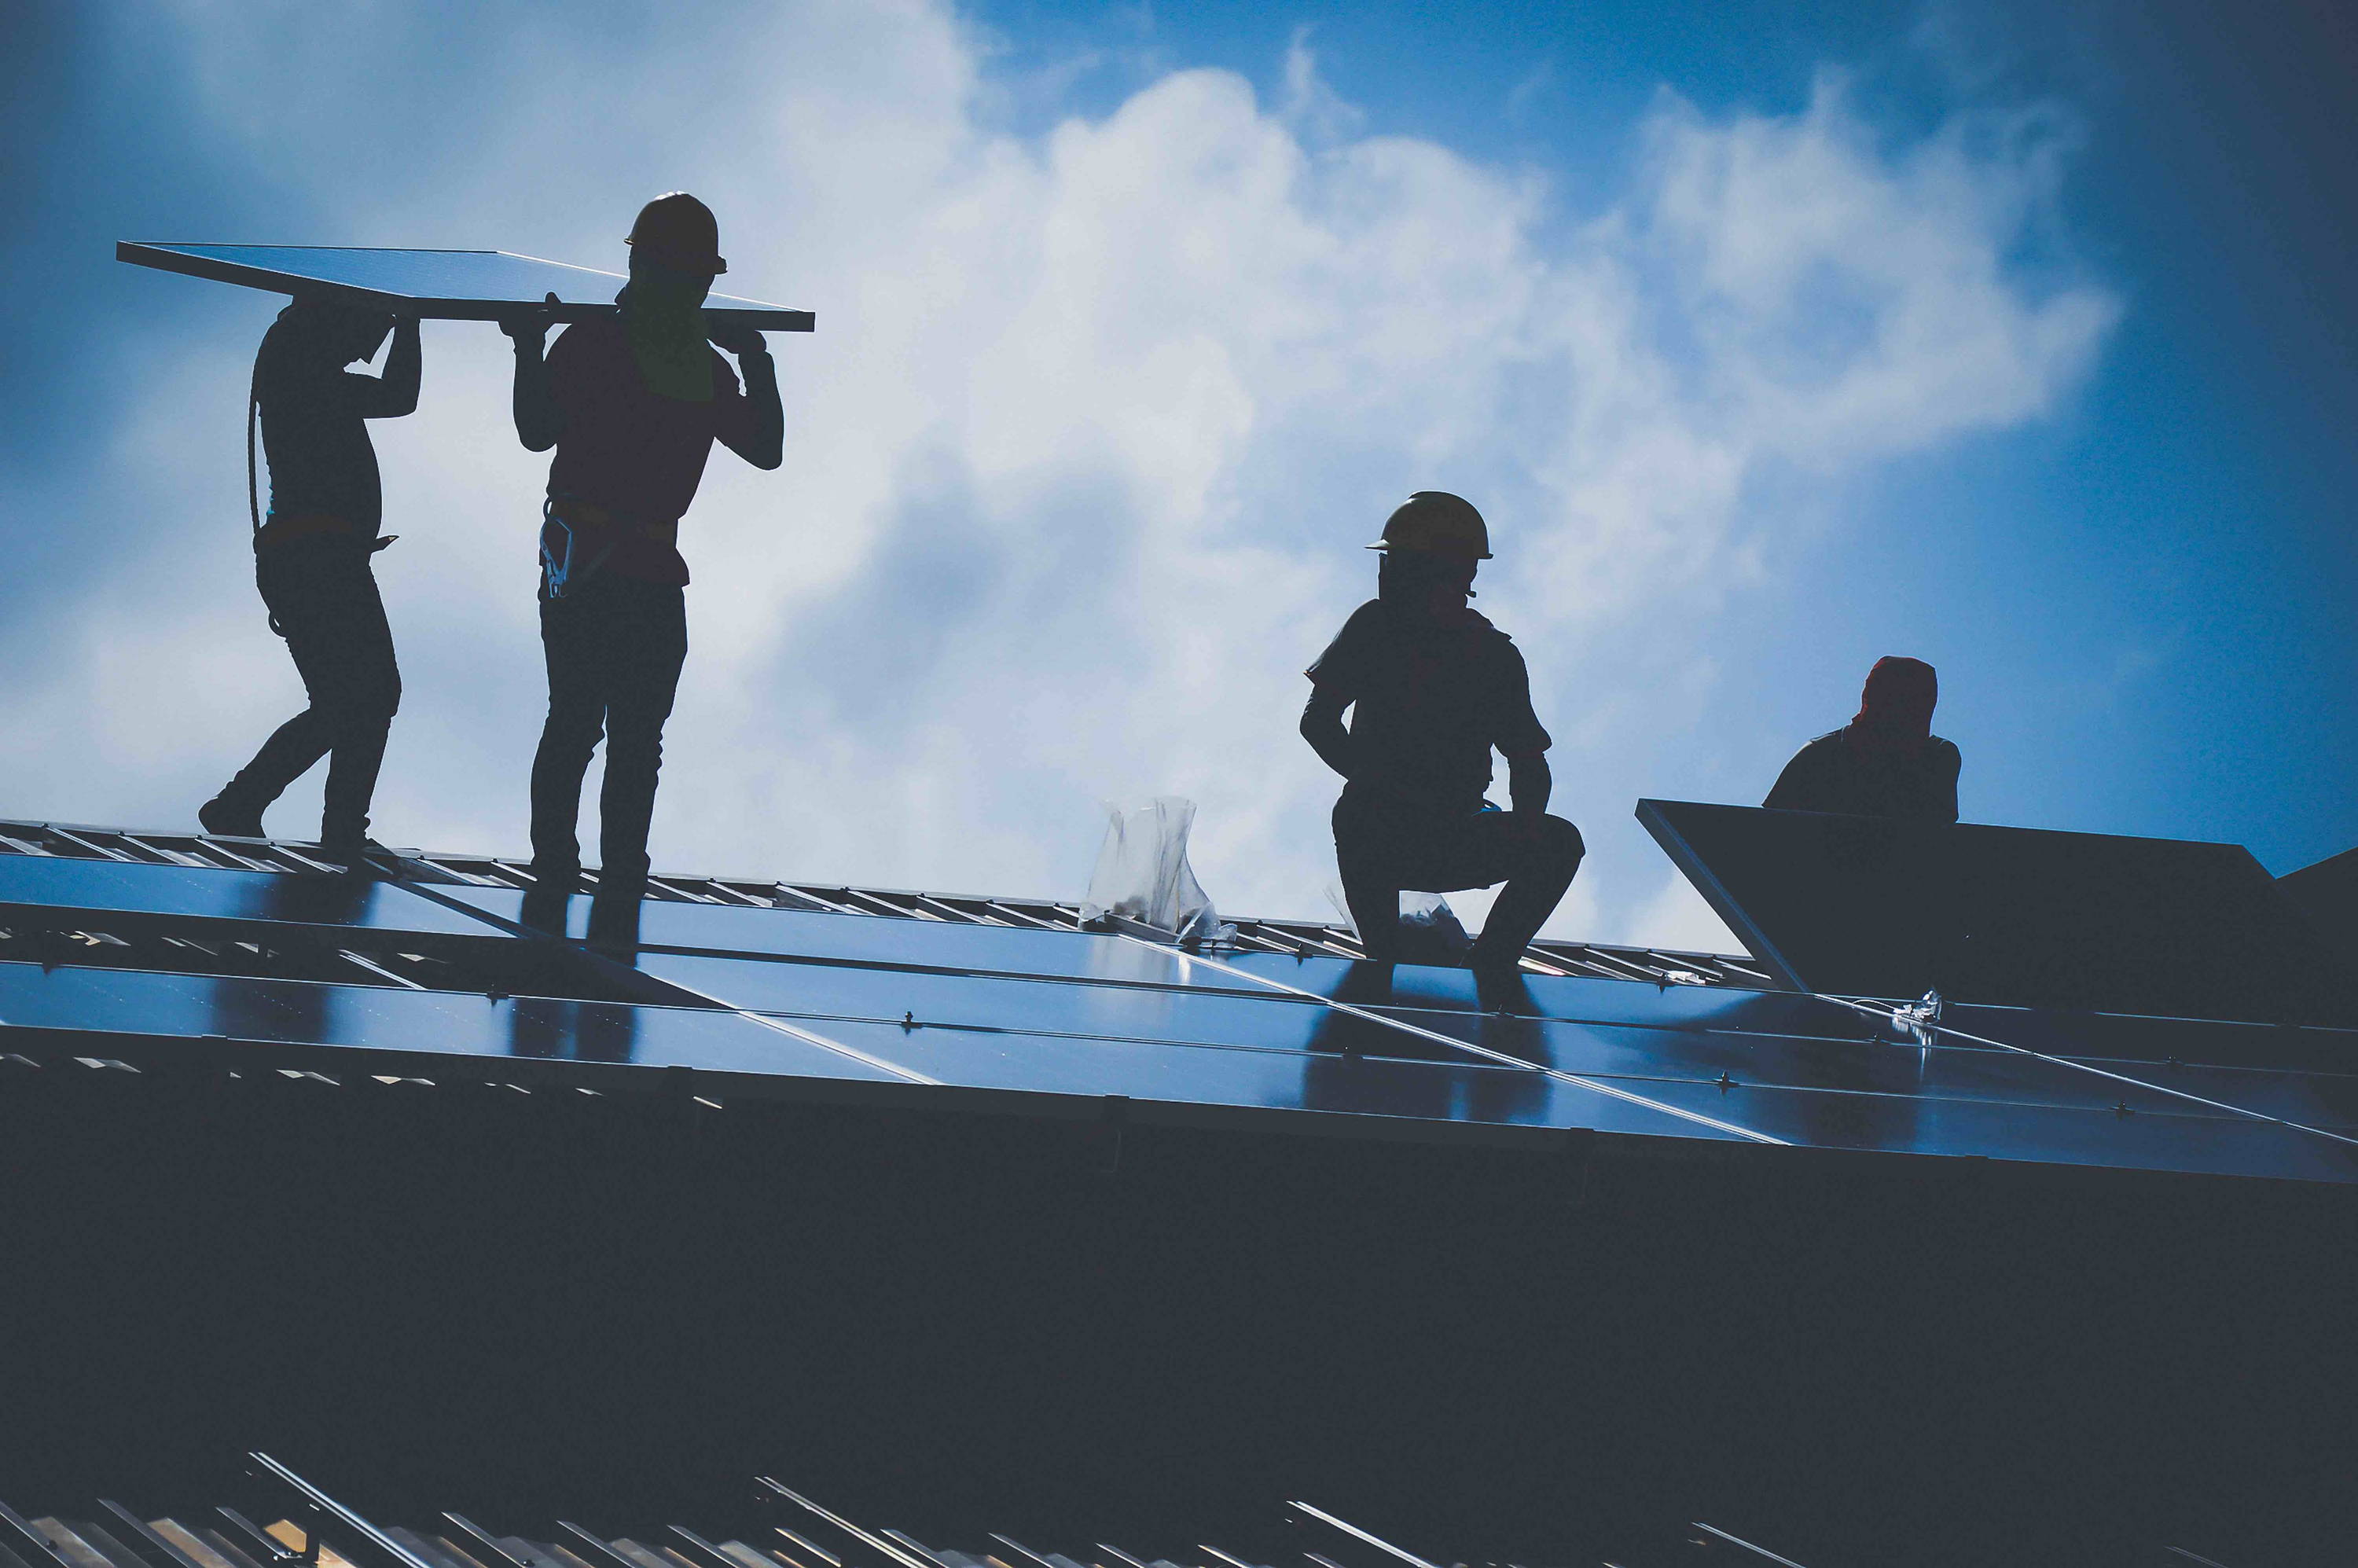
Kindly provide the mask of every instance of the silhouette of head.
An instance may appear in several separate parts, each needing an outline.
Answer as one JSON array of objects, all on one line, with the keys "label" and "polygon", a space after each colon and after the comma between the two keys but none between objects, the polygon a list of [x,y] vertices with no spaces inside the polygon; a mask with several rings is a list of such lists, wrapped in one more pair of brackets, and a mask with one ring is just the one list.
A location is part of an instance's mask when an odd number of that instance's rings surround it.
[{"label": "silhouette of head", "polygon": [[1921,739],[1929,736],[1938,692],[1936,671],[1928,664],[1910,657],[1892,655],[1879,658],[1866,679],[1860,710],[1854,722],[1858,728],[1894,739]]},{"label": "silhouette of head", "polygon": [[1479,563],[1474,557],[1417,550],[1386,550],[1379,565],[1378,596],[1385,604],[1421,616],[1443,618],[1465,609]]},{"label": "silhouette of head", "polygon": [[702,201],[683,190],[664,193],[643,207],[625,243],[632,246],[633,272],[636,275],[643,260],[651,260],[676,272],[703,275],[707,279],[728,271],[727,265],[718,253],[717,218]]},{"label": "silhouette of head", "polygon": [[1490,557],[1486,524],[1478,511],[1460,497],[1443,492],[1416,492],[1389,516],[1380,539],[1367,547],[1381,552],[1378,583],[1379,600],[1415,614],[1442,618],[1464,610],[1480,561]]}]

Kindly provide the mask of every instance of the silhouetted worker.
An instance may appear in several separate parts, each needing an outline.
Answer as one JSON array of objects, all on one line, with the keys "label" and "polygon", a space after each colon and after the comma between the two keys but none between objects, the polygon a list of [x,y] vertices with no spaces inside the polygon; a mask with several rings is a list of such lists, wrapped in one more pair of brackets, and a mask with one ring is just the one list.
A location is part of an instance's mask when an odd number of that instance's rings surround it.
[{"label": "silhouetted worker", "polygon": [[[1319,756],[1347,781],[1332,818],[1345,893],[1368,957],[1379,964],[1397,961],[1401,891],[1448,892],[1507,882],[1469,956],[1469,968],[1509,976],[1572,881],[1585,849],[1571,823],[1545,813],[1552,781],[1544,754],[1552,741],[1533,713],[1525,663],[1511,640],[1467,605],[1479,560],[1490,558],[1486,524],[1472,504],[1448,492],[1418,492],[1391,514],[1374,549],[1382,552],[1377,598],[1357,609],[1306,674],[1314,686],[1300,730]],[[1486,801],[1494,748],[1508,758],[1512,811],[1501,812]]]},{"label": "silhouetted worker", "polygon": [[[644,207],[630,234],[630,283],[618,294],[619,316],[569,325],[542,356],[546,317],[502,323],[517,348],[513,413],[522,443],[535,452],[554,448],[541,539],[540,614],[549,687],[549,709],[532,772],[532,837],[535,882],[570,891],[579,871],[578,815],[581,784],[602,730],[609,748],[601,794],[601,890],[635,897],[648,871],[647,840],[660,764],[662,730],[671,710],[687,649],[684,589],[690,574],[676,546],[677,523],[696,494],[715,438],[761,470],[781,466],[784,419],[772,362],[758,330],[707,323],[701,307],[716,276],[725,271],[713,213],[691,194],[671,191]],[[738,355],[746,388],[709,345],[708,341]]]},{"label": "silhouetted worker", "polygon": [[1937,696],[1937,673],[1927,663],[1903,656],[1885,656],[1876,663],[1866,680],[1860,711],[1845,728],[1811,741],[1788,763],[1762,805],[1770,808],[1956,822],[1961,755],[1954,744],[1930,732]]},{"label": "silhouetted worker", "polygon": [[[379,470],[364,421],[408,415],[418,403],[421,359],[417,320],[324,303],[298,301],[287,307],[263,339],[253,382],[271,481],[271,511],[254,534],[257,583],[274,630],[285,639],[307,689],[309,707],[274,732],[249,763],[198,815],[208,833],[261,838],[264,810],[323,755],[330,757],[319,843],[329,854],[352,860],[367,845],[368,811],[401,689],[395,646],[373,570],[373,555],[394,541],[380,535],[382,503]],[[382,377],[355,373],[345,367],[373,356],[390,330],[394,338]]]}]

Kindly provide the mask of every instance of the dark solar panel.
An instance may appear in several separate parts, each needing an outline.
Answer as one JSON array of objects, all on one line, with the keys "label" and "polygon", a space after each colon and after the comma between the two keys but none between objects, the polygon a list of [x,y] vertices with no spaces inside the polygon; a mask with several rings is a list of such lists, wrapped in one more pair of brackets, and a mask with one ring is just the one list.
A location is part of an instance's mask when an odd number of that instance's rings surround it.
[{"label": "dark solar panel", "polygon": [[1798,989],[1845,995],[1912,997],[1935,989],[1950,999],[2033,1007],[2282,1022],[2358,1022],[2358,986],[2247,851],[2237,846],[1648,800],[1637,815],[1714,908],[1779,977]]},{"label": "dark solar panel", "polygon": [[[491,250],[437,250],[120,242],[116,253],[121,261],[273,292],[308,297],[340,297],[381,308],[396,308],[428,319],[492,320],[542,303],[553,292],[560,303],[547,308],[558,321],[581,320],[612,313],[614,294],[629,279],[622,275]],[[714,292],[708,299],[707,310],[770,330],[812,331],[812,314]]]},{"label": "dark solar panel", "polygon": [[481,922],[372,877],[301,876],[20,855],[0,855],[0,908],[18,905],[312,926],[341,926],[477,937],[487,935]]},{"label": "dark solar panel", "polygon": [[[1839,1038],[1862,1038],[1866,1032],[1856,1017],[1806,995],[1714,986],[1547,976],[1527,973],[1523,978],[1531,1008],[1541,1016],[1573,1021],[1682,1028],[1828,1033]],[[1226,955],[1223,967],[1268,981],[1332,997],[1344,993],[1357,965],[1341,958],[1296,958],[1270,954]],[[1404,966],[1396,971],[1390,1000],[1393,1007],[1458,1012],[1484,1011],[1472,974],[1463,968]],[[1212,982],[1229,979],[1214,973]]]},{"label": "dark solar panel", "polygon": [[1735,1141],[1743,1135],[1713,1124],[1725,1119],[1707,1109],[1708,1120],[1677,1115],[1652,1103],[1644,1085],[1627,1095],[1606,1095],[1539,1072],[1484,1065],[1299,1052],[1288,1054],[1095,1040],[936,1026],[910,1032],[887,1023],[838,1022],[827,1026],[837,1037],[945,1083],[1053,1094],[1127,1097],[1134,1100],[1191,1106],[1255,1108],[1464,1123],[1591,1130],[1657,1137]]},{"label": "dark solar panel", "polygon": [[690,1068],[706,1072],[889,1081],[896,1076],[726,1011],[552,999],[503,998],[236,978],[0,964],[0,1016],[10,1028],[70,1032],[89,1036],[77,1046],[84,1054],[108,1055],[128,1048],[107,1036],[162,1036],[335,1048],[305,1064],[322,1071],[366,1074],[396,1070],[370,1059],[374,1055],[505,1058]]},{"label": "dark solar panel", "polygon": [[2358,1135],[2358,1033],[2343,1031],[1958,1006],[1945,1011],[1939,1034],[1961,1045],[1982,1040],[2050,1055],[2184,1096],[2348,1135]]},{"label": "dark solar panel", "polygon": [[2183,1115],[2056,1107],[2017,1102],[1949,1099],[1906,1094],[1845,1094],[1743,1085],[1725,1090],[1674,1080],[1648,1086],[1651,1098],[1730,1119],[1792,1144],[1827,1150],[1882,1151],[2136,1170],[2358,1183],[2358,1148],[2276,1122],[2221,1115]]},{"label": "dark solar panel", "polygon": [[[957,970],[1156,984],[1187,984],[1256,990],[1251,980],[1201,970],[1174,951],[1146,946],[1112,935],[1012,928],[784,910],[649,902],[640,913],[639,939],[642,946],[782,956],[848,963],[936,967]],[[523,913],[524,894],[518,890],[460,886],[436,889],[438,893],[513,922]],[[591,898],[577,894],[570,902],[569,933],[586,935]]]},{"label": "dark solar panel", "polygon": [[1308,1048],[1329,1010],[1270,992],[1260,996],[927,971],[648,952],[636,960],[642,972],[673,980],[748,1010],[813,1018],[847,1018],[897,1024],[905,1018],[926,1023],[1260,1050],[1298,1051]]}]

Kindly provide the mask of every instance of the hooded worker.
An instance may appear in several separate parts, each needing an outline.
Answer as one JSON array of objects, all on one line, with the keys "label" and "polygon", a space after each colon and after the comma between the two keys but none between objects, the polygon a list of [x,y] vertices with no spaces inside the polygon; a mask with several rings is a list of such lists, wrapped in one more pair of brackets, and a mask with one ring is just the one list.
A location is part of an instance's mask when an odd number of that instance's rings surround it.
[{"label": "hooded worker", "polygon": [[[381,478],[365,421],[409,415],[417,404],[422,366],[417,320],[322,301],[299,300],[288,306],[265,335],[255,363],[253,393],[270,476],[270,510],[253,533],[257,588],[305,683],[309,706],[275,732],[240,773],[198,812],[208,833],[260,838],[265,809],[324,755],[330,758],[319,842],[329,857],[351,861],[365,851],[371,800],[401,692],[395,646],[373,569],[374,554],[394,541],[382,536]],[[382,376],[352,373],[347,366],[373,357],[390,331],[393,341]]]},{"label": "hooded worker", "polygon": [[1930,732],[1938,690],[1936,671],[1922,660],[1895,655],[1879,658],[1866,679],[1859,713],[1845,727],[1808,742],[1788,763],[1762,805],[1769,808],[1956,822],[1961,755],[1956,745]]},{"label": "hooded worker", "polygon": [[[1552,782],[1545,756],[1552,740],[1533,712],[1525,662],[1510,639],[1468,605],[1480,560],[1491,558],[1485,520],[1472,503],[1447,492],[1419,492],[1391,514],[1374,549],[1380,552],[1377,597],[1356,611],[1306,673],[1314,687],[1299,726],[1306,741],[1346,782],[1331,819],[1344,892],[1368,959],[1394,963],[1399,951],[1399,895],[1402,891],[1447,892],[1506,883],[1469,955],[1469,968],[1498,977],[1518,973],[1523,953],[1570,885],[1585,849],[1574,826],[1546,812]],[[1510,810],[1501,811],[1487,800],[1494,751],[1508,759]]]},{"label": "hooded worker", "polygon": [[[539,607],[550,707],[531,773],[531,834],[535,887],[569,893],[579,873],[577,819],[583,776],[602,732],[608,750],[601,795],[601,891],[634,904],[648,871],[647,843],[661,759],[661,740],[687,650],[684,589],[690,577],[676,537],[716,439],[760,470],[782,464],[783,415],[773,365],[759,330],[707,320],[702,305],[716,276],[725,271],[713,212],[694,196],[676,190],[645,204],[630,232],[630,283],[617,295],[618,314],[568,326],[543,355],[544,315],[503,322],[517,351],[512,410],[522,444],[535,452],[555,449],[544,509]],[[713,344],[738,356],[734,372]]]}]

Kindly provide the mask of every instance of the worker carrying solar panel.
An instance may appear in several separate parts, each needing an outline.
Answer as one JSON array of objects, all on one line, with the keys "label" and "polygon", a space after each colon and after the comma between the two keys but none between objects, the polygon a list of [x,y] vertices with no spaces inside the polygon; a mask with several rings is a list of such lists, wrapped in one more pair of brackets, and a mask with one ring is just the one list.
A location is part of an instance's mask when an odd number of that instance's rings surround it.
[{"label": "worker carrying solar panel", "polygon": [[[1345,895],[1367,956],[1380,964],[1398,960],[1401,892],[1442,892],[1506,883],[1467,958],[1476,972],[1507,977],[1569,887],[1585,850],[1574,825],[1546,813],[1552,781],[1545,755],[1552,741],[1532,710],[1525,662],[1510,639],[1468,604],[1479,562],[1491,557],[1485,521],[1472,503],[1447,492],[1420,491],[1392,513],[1373,549],[1381,552],[1376,598],[1358,608],[1306,673],[1314,687],[1299,727],[1309,745],[1347,782],[1331,817]],[[1487,803],[1494,749],[1508,759],[1510,811]]]},{"label": "worker carrying solar panel", "polygon": [[[514,316],[501,323],[515,346],[513,410],[517,433],[528,450],[554,450],[544,508],[539,606],[550,701],[530,781],[533,870],[538,886],[570,891],[579,874],[578,802],[588,765],[602,732],[609,747],[600,799],[601,891],[634,901],[648,871],[647,842],[660,763],[661,740],[687,650],[684,589],[690,577],[676,537],[716,439],[763,470],[780,467],[784,422],[774,370],[759,330],[707,318],[702,307],[716,276],[725,272],[714,214],[693,195],[672,191],[646,204],[630,232],[630,282],[616,297],[620,314],[569,325],[543,354],[546,316]],[[711,344],[737,355],[739,376]]]},{"label": "worker carrying solar panel", "polygon": [[1955,822],[1959,815],[1957,789],[1962,756],[1954,744],[1930,732],[1938,690],[1936,671],[1921,660],[1895,655],[1879,658],[1866,680],[1859,713],[1844,728],[1811,741],[1788,762],[1763,804],[1768,808]]},{"label": "worker carrying solar panel", "polygon": [[[417,320],[322,300],[299,300],[283,309],[265,337],[255,362],[248,421],[258,416],[271,482],[271,510],[253,515],[256,580],[274,631],[283,637],[306,687],[309,706],[275,730],[248,764],[198,813],[207,832],[237,837],[263,837],[263,812],[324,755],[330,758],[319,842],[330,857],[352,860],[366,845],[369,808],[401,690],[395,651],[373,572],[373,556],[394,540],[381,535],[382,500],[379,470],[365,421],[411,414],[419,395],[421,359]],[[373,358],[390,332],[393,341],[381,376],[352,373],[350,364]]]}]

